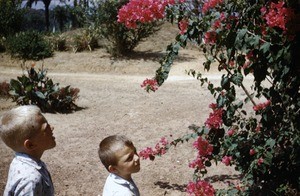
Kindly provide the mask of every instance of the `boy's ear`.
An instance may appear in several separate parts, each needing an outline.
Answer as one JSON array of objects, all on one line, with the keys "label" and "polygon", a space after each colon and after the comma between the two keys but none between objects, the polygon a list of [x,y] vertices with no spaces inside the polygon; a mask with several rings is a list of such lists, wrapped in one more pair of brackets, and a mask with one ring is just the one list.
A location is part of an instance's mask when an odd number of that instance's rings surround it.
[{"label": "boy's ear", "polygon": [[110,165],[109,164],[108,171],[111,173],[117,173],[117,170],[114,166]]},{"label": "boy's ear", "polygon": [[28,150],[33,150],[35,146],[32,141],[31,141],[28,139],[26,139],[23,144],[25,149]]}]

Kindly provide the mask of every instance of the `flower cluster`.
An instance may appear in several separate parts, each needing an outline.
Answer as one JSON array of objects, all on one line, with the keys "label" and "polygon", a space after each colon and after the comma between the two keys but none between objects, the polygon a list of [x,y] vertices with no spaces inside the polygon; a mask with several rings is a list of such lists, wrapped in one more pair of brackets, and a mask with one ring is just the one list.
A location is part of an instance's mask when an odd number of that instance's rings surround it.
[{"label": "flower cluster", "polygon": [[188,24],[189,21],[186,19],[184,19],[180,21],[179,24],[180,34],[182,35],[186,33],[187,32]]},{"label": "flower cluster", "polygon": [[261,156],[257,161],[258,166],[259,166],[264,163],[264,160]]},{"label": "flower cluster", "polygon": [[169,143],[165,137],[163,137],[159,142],[159,144],[158,142],[153,150],[151,147],[147,147],[147,148],[139,152],[139,156],[143,158],[141,159],[147,159],[149,158],[150,160],[154,160],[155,156],[158,155],[162,155],[166,153],[167,145],[168,147]]},{"label": "flower cluster", "polygon": [[205,33],[204,38],[204,43],[209,44],[215,44],[217,40],[217,33],[214,31],[209,31]]},{"label": "flower cluster", "polygon": [[278,27],[285,31],[287,30],[286,24],[291,20],[294,14],[292,13],[294,13],[292,9],[284,7],[285,3],[284,1],[279,1],[277,4],[272,2],[271,3],[269,9],[266,8],[268,7],[263,7],[261,8],[261,12],[264,18],[267,22],[267,25],[272,28],[277,27]]},{"label": "flower cluster", "polygon": [[196,159],[189,163],[189,167],[192,168],[196,168],[202,170],[200,169],[205,169],[204,161],[208,160],[207,156],[211,155],[213,151],[213,147],[208,141],[204,139],[203,139],[200,135],[197,140],[193,143],[194,149],[195,147],[198,151],[198,154]]},{"label": "flower cluster", "polygon": [[227,134],[229,137],[235,134],[235,129],[229,129],[227,132]]},{"label": "flower cluster", "polygon": [[[142,0],[144,1],[138,0],[132,0],[127,4],[125,5],[119,10],[118,15],[118,22],[123,23],[124,23],[127,28],[136,28],[137,24],[137,22],[146,23],[152,22],[160,19],[164,18],[165,14],[165,9],[167,5],[173,5],[178,2],[174,0]],[[185,1],[183,0],[179,0],[178,3],[182,3]]]},{"label": "flower cluster", "polygon": [[204,169],[206,168],[204,164],[205,158],[202,157],[198,155],[196,159],[189,163],[189,167],[192,168],[197,169],[199,170]]},{"label": "flower cluster", "polygon": [[249,154],[252,156],[257,153],[256,152],[254,149],[250,149]]},{"label": "flower cluster", "polygon": [[213,148],[213,147],[208,141],[204,139],[200,136],[193,144],[193,145],[198,151],[199,155],[205,157],[212,154]]},{"label": "flower cluster", "polygon": [[208,182],[201,180],[200,181],[194,182],[189,182],[187,186],[187,193],[191,194],[189,195],[202,196],[211,196],[215,195],[215,191],[213,187]]},{"label": "flower cluster", "polygon": [[150,90],[154,92],[158,89],[158,84],[156,80],[154,79],[146,79],[146,81],[145,79],[141,85],[142,89],[143,87],[148,93]]},{"label": "flower cluster", "polygon": [[223,163],[227,166],[231,165],[232,157],[233,156],[224,156],[222,159],[222,163]]},{"label": "flower cluster", "polygon": [[208,10],[215,7],[219,4],[220,4],[224,1],[222,0],[207,0],[209,1],[205,1],[205,3],[203,5],[202,12],[204,13],[208,12]]},{"label": "flower cluster", "polygon": [[255,111],[259,111],[264,109],[272,103],[270,102],[272,101],[268,100],[266,102],[258,104],[258,105],[253,106],[253,110]]},{"label": "flower cluster", "polygon": [[213,109],[213,112],[209,114],[209,118],[207,119],[205,123],[206,127],[210,128],[211,129],[217,129],[221,127],[219,126],[221,126],[223,122],[222,118],[223,112],[223,108],[218,108],[217,109],[216,104],[210,104],[209,108]]}]

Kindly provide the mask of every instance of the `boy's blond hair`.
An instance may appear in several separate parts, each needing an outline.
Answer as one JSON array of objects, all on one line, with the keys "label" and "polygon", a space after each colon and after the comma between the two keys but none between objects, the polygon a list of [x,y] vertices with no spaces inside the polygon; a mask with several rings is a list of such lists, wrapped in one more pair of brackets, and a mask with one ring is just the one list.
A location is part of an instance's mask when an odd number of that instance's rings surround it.
[{"label": "boy's blond hair", "polygon": [[125,146],[129,147],[133,147],[133,145],[132,141],[127,138],[126,136],[122,135],[113,135],[107,137],[100,142],[98,152],[100,160],[107,170],[110,165],[115,166],[117,165],[118,161],[116,156],[115,155],[117,151],[125,147]]},{"label": "boy's blond hair", "polygon": [[40,127],[41,126],[37,120],[38,115],[42,115],[40,110],[39,107],[32,105],[27,105],[25,106],[20,106],[4,113],[0,120],[0,135],[4,143],[9,147],[15,151],[19,151],[22,147],[25,140],[35,135]]}]

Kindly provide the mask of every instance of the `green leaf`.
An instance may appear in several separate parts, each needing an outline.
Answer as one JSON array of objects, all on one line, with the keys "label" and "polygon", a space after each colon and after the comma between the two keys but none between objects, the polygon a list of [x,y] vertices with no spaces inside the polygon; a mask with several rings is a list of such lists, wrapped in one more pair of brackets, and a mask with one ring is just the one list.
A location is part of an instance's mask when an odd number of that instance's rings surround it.
[{"label": "green leaf", "polygon": [[226,101],[226,97],[222,95],[219,95],[217,98],[217,103],[218,107],[223,107],[225,105]]},{"label": "green leaf", "polygon": [[10,84],[11,88],[17,93],[21,93],[20,92],[22,88],[22,86],[20,82],[14,79],[12,79],[10,80]]},{"label": "green leaf", "polygon": [[266,142],[266,146],[270,146],[268,147],[273,148],[275,144],[275,140],[271,138],[269,138]]},{"label": "green leaf", "polygon": [[40,98],[44,100],[46,98],[44,94],[39,91],[36,91],[35,94]]},{"label": "green leaf", "polygon": [[263,52],[264,53],[265,53],[269,52],[270,48],[270,43],[269,42],[265,42],[261,47],[261,49]]},{"label": "green leaf", "polygon": [[27,84],[29,85],[25,86],[25,91],[28,92],[32,91],[33,87],[34,87],[33,84]]},{"label": "green leaf", "polygon": [[30,81],[29,78],[28,78],[24,75],[21,77],[17,77],[17,78],[23,85],[29,82]]},{"label": "green leaf", "polygon": [[230,81],[228,77],[228,76],[223,75],[221,81],[221,85],[223,89],[228,90],[230,87]]},{"label": "green leaf", "polygon": [[231,81],[236,85],[241,86],[241,85],[243,81],[243,75],[241,73],[237,72],[238,73],[234,73],[231,78]]},{"label": "green leaf", "polygon": [[238,30],[237,37],[236,41],[239,40],[245,39],[244,38],[247,32],[247,29],[241,29],[239,32]]}]

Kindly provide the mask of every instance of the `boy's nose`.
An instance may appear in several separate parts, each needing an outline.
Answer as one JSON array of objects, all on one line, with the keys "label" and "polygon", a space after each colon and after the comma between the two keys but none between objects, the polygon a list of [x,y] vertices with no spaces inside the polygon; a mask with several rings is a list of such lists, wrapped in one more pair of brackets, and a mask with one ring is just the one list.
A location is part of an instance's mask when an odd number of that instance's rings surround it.
[{"label": "boy's nose", "polygon": [[139,156],[135,154],[134,157],[135,161],[138,161],[139,160]]}]

